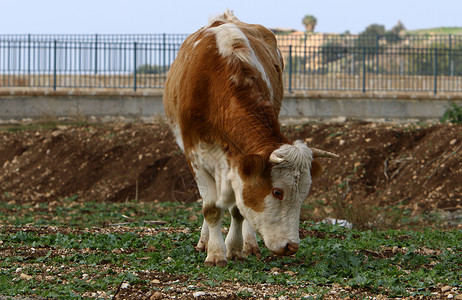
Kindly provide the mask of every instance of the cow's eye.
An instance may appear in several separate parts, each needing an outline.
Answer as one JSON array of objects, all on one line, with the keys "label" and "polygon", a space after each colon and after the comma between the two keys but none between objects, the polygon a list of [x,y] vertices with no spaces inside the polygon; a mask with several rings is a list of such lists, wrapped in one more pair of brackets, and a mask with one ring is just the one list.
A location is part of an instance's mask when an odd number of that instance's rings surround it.
[{"label": "cow's eye", "polygon": [[278,188],[274,188],[272,191],[272,195],[276,198],[280,200],[282,200],[284,196],[284,192],[283,190]]}]

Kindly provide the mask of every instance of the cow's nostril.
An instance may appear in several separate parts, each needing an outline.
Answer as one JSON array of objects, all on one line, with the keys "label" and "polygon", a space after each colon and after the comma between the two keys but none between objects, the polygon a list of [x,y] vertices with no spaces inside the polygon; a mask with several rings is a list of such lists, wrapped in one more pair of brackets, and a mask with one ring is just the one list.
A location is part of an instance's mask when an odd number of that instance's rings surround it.
[{"label": "cow's nostril", "polygon": [[291,255],[295,254],[298,250],[299,246],[299,243],[295,243],[289,242],[286,246],[284,250],[284,255]]}]

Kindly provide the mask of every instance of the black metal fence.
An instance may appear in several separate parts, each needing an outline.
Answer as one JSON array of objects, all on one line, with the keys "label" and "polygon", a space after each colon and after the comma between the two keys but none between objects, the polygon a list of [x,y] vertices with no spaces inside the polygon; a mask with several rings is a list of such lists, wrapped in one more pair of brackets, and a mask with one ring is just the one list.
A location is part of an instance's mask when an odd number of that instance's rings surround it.
[{"label": "black metal fence", "polygon": [[[381,91],[462,92],[462,35],[365,36],[316,34],[278,34],[277,39],[286,64],[284,74],[285,88],[290,91],[298,90]],[[41,87],[57,89],[62,88],[122,88],[133,89],[162,88],[169,68],[174,59],[179,48],[187,35],[183,34],[147,34],[143,35],[0,35],[0,87]]]}]

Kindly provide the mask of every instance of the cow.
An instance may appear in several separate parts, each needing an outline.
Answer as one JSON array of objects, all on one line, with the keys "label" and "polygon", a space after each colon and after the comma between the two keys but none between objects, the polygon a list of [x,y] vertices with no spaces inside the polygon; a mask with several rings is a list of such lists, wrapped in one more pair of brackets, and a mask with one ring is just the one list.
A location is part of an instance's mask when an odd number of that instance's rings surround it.
[{"label": "cow", "polygon": [[[163,100],[166,116],[178,144],[185,154],[203,200],[202,211],[204,218],[197,249],[207,251],[205,266],[226,266],[228,260],[243,260],[245,256],[253,254],[259,257],[261,253],[256,240],[256,232],[260,233],[266,247],[274,254],[287,256],[296,253],[299,247],[299,220],[301,204],[307,196],[314,176],[321,171],[321,165],[312,159],[319,157],[337,157],[333,153],[308,147],[300,140],[292,142],[281,133],[278,117],[283,96],[282,74],[284,65],[274,34],[262,25],[247,24],[239,21],[230,10],[210,20],[209,24],[186,38],[170,68],[165,85]],[[231,218],[229,231],[224,241],[221,230],[222,218],[225,210],[229,210]]]}]

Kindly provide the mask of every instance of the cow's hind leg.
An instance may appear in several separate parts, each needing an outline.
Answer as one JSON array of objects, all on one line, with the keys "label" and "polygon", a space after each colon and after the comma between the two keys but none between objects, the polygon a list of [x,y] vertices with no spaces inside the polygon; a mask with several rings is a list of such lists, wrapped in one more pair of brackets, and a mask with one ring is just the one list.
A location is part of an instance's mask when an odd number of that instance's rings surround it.
[{"label": "cow's hind leg", "polygon": [[239,260],[244,261],[243,250],[243,243],[242,226],[244,218],[243,217],[236,206],[233,206],[230,210],[231,216],[231,220],[230,229],[226,238],[225,242],[227,250],[227,259],[232,260]]}]

